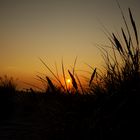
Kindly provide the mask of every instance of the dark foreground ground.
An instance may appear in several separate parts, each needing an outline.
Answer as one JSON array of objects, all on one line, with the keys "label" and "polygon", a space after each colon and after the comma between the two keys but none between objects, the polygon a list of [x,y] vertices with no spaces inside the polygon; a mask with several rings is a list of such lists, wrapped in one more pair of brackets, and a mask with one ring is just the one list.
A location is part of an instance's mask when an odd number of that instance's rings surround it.
[{"label": "dark foreground ground", "polygon": [[96,97],[92,95],[81,96],[57,95],[40,95],[32,93],[28,94],[28,93],[21,94],[21,93],[6,96],[3,93],[0,99],[0,140],[48,140],[52,139],[55,140],[62,139],[66,140],[79,139],[91,140],[102,139],[124,139],[128,138],[133,139],[140,139],[140,93],[137,91],[132,91],[126,95],[115,95],[111,97],[106,95],[103,95],[99,97]]}]

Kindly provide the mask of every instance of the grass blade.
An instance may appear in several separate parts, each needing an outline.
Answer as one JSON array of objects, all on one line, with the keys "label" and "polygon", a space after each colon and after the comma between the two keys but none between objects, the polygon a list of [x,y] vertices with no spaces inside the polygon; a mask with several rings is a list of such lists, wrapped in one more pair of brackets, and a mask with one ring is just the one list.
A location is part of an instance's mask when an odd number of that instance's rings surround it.
[{"label": "grass blade", "polygon": [[122,17],[127,31],[130,39],[131,45],[132,43],[132,49],[134,53],[134,47],[131,36],[129,28],[125,17],[121,7],[118,1],[119,0],[116,0],[116,1],[121,12]]},{"label": "grass blade", "polygon": [[55,61],[55,64],[56,74],[58,78],[59,79],[60,79],[59,76],[58,72],[57,63]]},{"label": "grass blade", "polygon": [[63,59],[62,60],[62,69],[64,81],[66,89],[67,93],[68,91],[66,80],[65,72],[64,68]]},{"label": "grass blade", "polygon": [[78,87],[75,79],[72,73],[68,70],[68,72],[72,80],[73,87],[77,90],[78,90]]},{"label": "grass blade", "polygon": [[53,83],[50,78],[46,76],[47,81],[49,86],[53,92],[55,92],[55,88],[56,89]]},{"label": "grass blade", "polygon": [[114,33],[112,33],[115,44],[116,47],[118,51],[122,53],[123,55],[124,53],[124,52],[121,44],[117,38]]},{"label": "grass blade", "polygon": [[95,68],[91,76],[89,83],[89,87],[90,87],[93,80],[95,76],[96,72],[96,68]]},{"label": "grass blade", "polygon": [[128,52],[128,53],[130,56],[133,62],[133,57],[132,52],[130,48],[130,39],[129,37],[129,41],[128,41],[124,32],[123,28],[121,28],[122,32],[125,42]]},{"label": "grass blade", "polygon": [[77,61],[77,55],[74,62],[73,71],[73,75],[74,75],[76,63]]},{"label": "grass blade", "polygon": [[133,18],[130,8],[129,9],[129,14],[130,18],[134,31],[137,44],[138,46],[139,44],[138,37],[137,30],[134,19]]},{"label": "grass blade", "polygon": [[84,89],[80,80],[78,76],[76,75],[78,74],[75,75],[78,81],[80,87],[83,95],[84,95]]}]

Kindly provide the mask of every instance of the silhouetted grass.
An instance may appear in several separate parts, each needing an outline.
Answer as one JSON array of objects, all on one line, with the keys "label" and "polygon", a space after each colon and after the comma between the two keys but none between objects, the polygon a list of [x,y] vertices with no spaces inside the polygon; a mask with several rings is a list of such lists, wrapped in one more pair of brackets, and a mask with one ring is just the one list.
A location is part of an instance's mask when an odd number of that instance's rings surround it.
[{"label": "silhouetted grass", "polygon": [[130,8],[129,10],[130,20],[135,37],[136,41],[135,42],[131,39],[133,38],[130,31],[132,31],[128,26],[128,25],[122,11],[122,13],[123,19],[125,24],[126,30],[122,28],[121,27],[123,42],[119,40],[119,36],[118,38],[114,33],[108,35],[108,37],[111,43],[112,49],[112,55],[105,50],[105,48],[103,48],[104,53],[103,56],[104,58],[106,71],[104,76],[102,76],[103,80],[103,86],[100,88],[104,88],[104,91],[108,94],[113,94],[116,92],[126,92],[124,91],[131,92],[128,90],[132,90],[137,89],[140,82],[140,56],[139,43],[136,25],[134,20]]},{"label": "silhouetted grass", "polygon": [[7,77],[7,75],[3,76],[5,77],[0,77],[0,89],[1,93],[4,92],[9,92],[7,93],[11,92],[12,92],[12,93],[16,91],[16,84],[11,76],[11,78]]},{"label": "silhouetted grass", "polygon": [[[140,99],[140,58],[139,60],[140,55],[138,35],[136,25],[130,9],[129,8],[129,13],[132,29],[129,28],[122,10],[121,11],[125,25],[125,29],[121,28],[121,33],[123,41],[120,41],[118,36],[114,33],[107,35],[111,43],[111,53],[109,53],[105,47],[101,48],[102,54],[105,64],[105,71],[103,74],[96,68],[91,67],[93,71],[89,79],[86,87],[83,86],[75,70],[77,59],[75,59],[72,71],[65,71],[63,60],[62,63],[62,72],[64,83],[60,80],[56,64],[56,74],[41,58],[40,60],[50,73],[52,74],[53,78],[46,75],[45,77],[37,76],[40,81],[47,84],[46,91],[39,92],[34,90],[31,88],[26,91],[22,91],[16,90],[16,86],[12,78],[8,78],[7,76],[0,78],[0,111],[1,115],[0,120],[0,129],[5,135],[0,132],[0,139],[10,139],[34,139],[73,139],[111,139],[130,138],[132,135],[133,139],[139,136],[139,129],[140,121],[139,117]],[[66,72],[68,73],[71,79],[72,83],[71,89],[68,89],[66,81]],[[132,33],[129,31],[133,31],[135,39],[133,40]],[[23,138],[20,134],[24,134]],[[57,84],[53,81],[56,80]]]},{"label": "silhouetted grass", "polygon": [[0,77],[0,119],[3,118],[8,118],[13,113],[14,103],[14,99],[16,91],[16,84],[12,77],[10,79],[9,77],[5,75],[6,76]]}]

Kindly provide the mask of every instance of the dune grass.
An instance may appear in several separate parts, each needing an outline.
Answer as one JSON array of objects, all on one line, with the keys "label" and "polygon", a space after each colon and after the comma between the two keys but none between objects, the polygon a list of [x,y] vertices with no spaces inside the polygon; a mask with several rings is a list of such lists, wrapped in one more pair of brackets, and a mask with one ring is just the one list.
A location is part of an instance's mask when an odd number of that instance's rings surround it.
[{"label": "dune grass", "polygon": [[[93,68],[89,64],[89,67],[91,67],[93,72],[89,78],[88,82],[86,87],[83,85],[78,75],[75,70],[76,65],[77,61],[77,56],[75,59],[73,66],[72,71],[68,70],[65,70],[65,68],[63,60],[62,59],[61,65],[62,73],[64,82],[62,82],[58,73],[57,65],[55,63],[56,73],[40,58],[39,58],[41,62],[50,73],[53,76],[51,77],[47,75],[44,77],[37,75],[37,77],[44,85],[48,85],[44,88],[46,88],[45,94],[55,94],[76,95],[92,95],[96,96],[103,95],[110,95],[129,92],[134,90],[139,89],[140,77],[140,54],[139,41],[138,34],[135,22],[131,11],[130,8],[128,10],[130,19],[131,27],[129,27],[125,17],[122,10],[120,6],[119,7],[121,12],[125,27],[121,29],[121,41],[119,36],[114,33],[111,33],[107,32],[106,36],[110,41],[111,45],[110,46],[110,50],[106,49],[105,46],[100,47],[101,52],[104,60],[104,65],[105,69],[103,74],[97,69],[99,68]],[[7,96],[9,92],[14,93],[16,92],[16,85],[13,80],[12,78],[7,79],[9,78],[6,76],[2,78],[0,78],[0,90],[2,93],[7,92]],[[70,79],[72,84],[70,90],[68,87],[66,79],[66,73],[69,74]],[[36,92],[31,88],[30,87],[29,93],[31,93]],[[43,90],[42,93],[44,92]]]},{"label": "dune grass", "polygon": [[[121,28],[122,41],[115,33],[107,33],[107,36],[111,43],[111,48],[108,52],[105,46],[100,47],[105,64],[105,72],[101,73],[97,68],[93,68],[86,87],[82,83],[75,69],[77,61],[77,57],[76,56],[72,70],[66,70],[62,59],[61,66],[64,83],[61,81],[57,69],[57,65],[55,65],[56,69],[56,74],[41,58],[40,61],[52,75],[52,77],[46,76],[42,77],[37,74],[37,78],[46,85],[46,91],[38,92],[32,89],[32,88],[27,91],[20,91],[16,90],[16,85],[13,80],[13,79],[6,76],[0,79],[0,110],[4,117],[0,121],[1,123],[5,118],[7,116],[15,121],[29,117],[29,121],[28,123],[35,127],[35,132],[39,132],[41,128],[36,128],[35,124],[41,123],[43,127],[42,132],[38,137],[41,139],[43,134],[45,140],[50,136],[53,137],[68,139],[79,138],[90,139],[98,139],[113,138],[119,139],[122,134],[125,138],[131,134],[136,137],[136,123],[140,125],[139,118],[139,111],[140,103],[139,105],[140,94],[139,96],[140,88],[140,54],[138,34],[135,21],[134,20],[130,9],[128,8],[131,25],[131,30],[128,26],[125,16],[120,8],[123,19],[124,20],[125,28]],[[66,72],[72,80],[72,86],[69,90],[66,80]],[[33,139],[37,139],[35,135]],[[133,32],[135,36],[132,36]],[[17,127],[17,132],[18,130],[18,124]]]},{"label": "dune grass", "polygon": [[[140,79],[140,54],[139,41],[138,34],[136,26],[136,24],[132,15],[130,8],[128,9],[131,26],[132,27],[129,27],[123,12],[120,6],[119,4],[119,7],[121,12],[125,27],[121,29],[121,33],[119,36],[114,33],[109,33],[108,31],[106,35],[110,42],[111,43],[109,52],[103,45],[100,49],[105,63],[105,70],[104,74],[99,73],[98,68],[94,68],[90,78],[89,79],[89,83],[86,84],[89,85],[88,90],[88,91],[84,89],[88,88],[83,86],[82,85],[79,78],[77,73],[75,71],[75,67],[77,59],[76,57],[73,68],[73,72],[70,72],[70,70],[68,70],[69,75],[70,75],[73,87],[73,92],[81,94],[96,93],[100,91],[100,92],[104,92],[108,94],[112,94],[117,91],[125,89],[127,86],[131,88],[132,87],[138,84]],[[59,83],[61,88],[63,91],[68,93],[67,83],[66,82],[66,78],[63,61],[62,62],[62,72],[63,74],[64,84],[60,81],[59,76],[54,73],[42,59],[40,59],[41,61]],[[47,78],[48,80],[49,87],[52,87],[52,82],[49,81],[51,80]],[[121,39],[120,41],[120,37],[121,35]]]},{"label": "dune grass", "polygon": [[6,75],[2,77],[0,77],[0,91],[3,92],[1,91],[6,92],[15,92],[16,90],[16,86],[17,86],[13,78],[12,77],[10,78]]},{"label": "dune grass", "polygon": [[[103,77],[103,81],[104,87],[107,93],[113,93],[114,91],[121,90],[132,89],[137,85],[139,84],[140,80],[140,53],[138,35],[136,25],[131,12],[130,7],[128,11],[129,11],[130,20],[132,27],[132,29],[129,28],[122,10],[121,9],[122,16],[125,24],[126,32],[125,29],[121,28],[122,36],[123,41],[118,39],[120,38],[116,36],[115,33],[109,34],[108,35],[109,41],[110,39],[112,50],[112,54],[114,55],[110,55],[104,48],[104,53],[103,55],[105,63],[106,71],[105,75]],[[129,31],[133,31],[134,33],[135,40],[132,40],[132,33]]]}]

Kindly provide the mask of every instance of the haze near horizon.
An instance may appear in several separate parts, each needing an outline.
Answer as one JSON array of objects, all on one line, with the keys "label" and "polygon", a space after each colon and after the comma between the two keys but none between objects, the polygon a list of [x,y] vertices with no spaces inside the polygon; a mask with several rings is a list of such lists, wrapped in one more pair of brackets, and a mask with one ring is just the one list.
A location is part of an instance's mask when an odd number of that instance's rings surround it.
[{"label": "haze near horizon", "polygon": [[[61,67],[61,59],[63,58],[66,70],[71,68],[73,64],[75,57],[78,56],[77,67],[78,70],[85,70],[89,68],[84,64],[87,63],[94,67],[99,67],[102,65],[102,61],[100,53],[97,48],[97,44],[102,45],[108,45],[109,42],[103,32],[101,23],[111,32],[120,32],[120,27],[124,26],[120,12],[115,0],[47,0],[27,0],[0,0],[0,65],[1,69],[0,71],[0,75],[6,74],[14,77],[19,79],[21,87],[25,86],[23,82],[36,83],[35,76],[39,73],[46,73],[44,67],[38,58],[41,58],[47,63],[51,66],[56,62],[60,70]],[[119,1],[122,8],[125,14],[128,15],[128,7],[130,7],[133,13],[139,31],[140,20],[139,15],[140,11],[139,7],[140,3],[138,0],[123,0]]]}]

